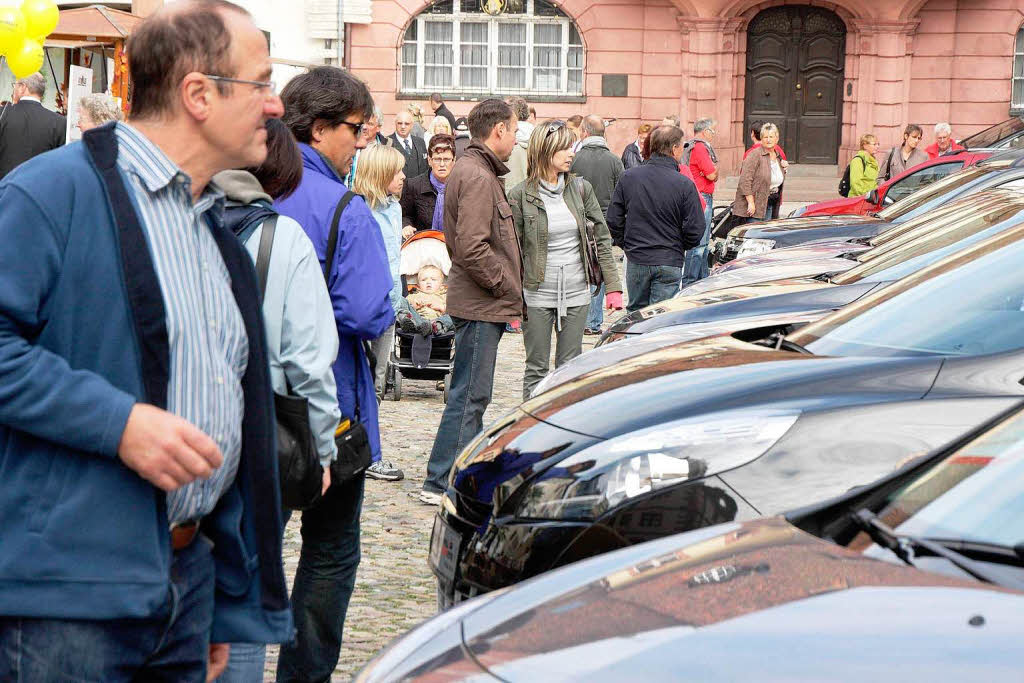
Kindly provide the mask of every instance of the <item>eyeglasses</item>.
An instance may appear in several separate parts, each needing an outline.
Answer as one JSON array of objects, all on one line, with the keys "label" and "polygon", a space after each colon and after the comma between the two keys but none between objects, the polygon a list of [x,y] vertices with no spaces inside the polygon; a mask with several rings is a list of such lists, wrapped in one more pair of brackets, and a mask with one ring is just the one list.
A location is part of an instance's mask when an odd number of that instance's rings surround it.
[{"label": "eyeglasses", "polygon": [[431,157],[432,161],[440,165],[446,165],[454,162],[454,157],[448,156],[441,157],[436,155]]},{"label": "eyeglasses", "polygon": [[356,137],[362,137],[367,130],[367,123],[354,123],[346,121],[341,121],[340,124],[350,127]]},{"label": "eyeglasses", "polygon": [[211,80],[228,83],[232,83],[245,84],[254,86],[257,90],[261,90],[268,94],[276,94],[276,83],[272,81],[265,82],[241,79],[208,74],[201,74]]},{"label": "eyeglasses", "polygon": [[559,120],[555,121],[548,125],[545,137],[550,135],[559,129],[566,126],[566,122]]}]

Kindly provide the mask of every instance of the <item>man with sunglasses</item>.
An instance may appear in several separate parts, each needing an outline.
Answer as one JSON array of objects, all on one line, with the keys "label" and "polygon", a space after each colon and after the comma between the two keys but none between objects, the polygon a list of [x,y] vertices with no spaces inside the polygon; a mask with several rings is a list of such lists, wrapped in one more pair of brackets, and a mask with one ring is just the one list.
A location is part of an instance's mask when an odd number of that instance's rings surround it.
[{"label": "man with sunglasses", "polygon": [[[363,124],[372,115],[374,106],[367,86],[348,71],[324,65],[292,79],[281,93],[286,112],[283,119],[298,141],[304,165],[302,181],[294,193],[274,203],[277,210],[302,225],[324,265],[334,216],[341,207],[333,262],[325,264],[328,290],[333,304],[339,339],[339,353],[333,367],[337,382],[339,406],[344,419],[358,420],[366,429],[374,462],[366,473],[381,479],[400,479],[403,473],[382,458],[374,377],[362,344],[379,337],[394,323],[394,312],[389,299],[392,279],[382,234],[366,203],[358,196],[349,196],[343,181],[356,149],[366,146]],[[338,662],[345,616],[360,558],[360,518],[365,478],[359,474],[346,481],[334,481],[318,504],[302,513],[302,549],[291,597],[297,632],[295,641],[282,647],[278,665],[278,681],[327,681]]]},{"label": "man with sunglasses", "polygon": [[0,680],[43,681],[202,680],[220,675],[232,642],[277,643],[291,639],[292,626],[281,556],[281,511],[274,442],[273,398],[253,262],[223,221],[224,193],[209,180],[220,170],[261,165],[266,156],[266,121],[282,115],[282,103],[274,92],[266,39],[245,10],[222,0],[185,0],[161,9],[136,28],[126,46],[134,97],[130,120],[93,128],[78,143],[29,159],[0,182],[0,467],[0,515],[5,523],[0,555]]}]

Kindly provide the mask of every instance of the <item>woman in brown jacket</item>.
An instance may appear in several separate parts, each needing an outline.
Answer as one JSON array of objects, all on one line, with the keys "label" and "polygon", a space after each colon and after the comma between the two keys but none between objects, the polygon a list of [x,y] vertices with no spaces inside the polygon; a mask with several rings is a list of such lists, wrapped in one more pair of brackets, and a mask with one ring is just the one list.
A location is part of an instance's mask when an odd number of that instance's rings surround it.
[{"label": "woman in brown jacket", "polygon": [[784,180],[787,164],[785,160],[781,159],[776,148],[779,138],[778,128],[773,123],[766,123],[761,130],[761,147],[752,151],[743,162],[734,203],[732,209],[736,225],[756,220],[763,220],[766,216],[770,196],[777,194]]}]

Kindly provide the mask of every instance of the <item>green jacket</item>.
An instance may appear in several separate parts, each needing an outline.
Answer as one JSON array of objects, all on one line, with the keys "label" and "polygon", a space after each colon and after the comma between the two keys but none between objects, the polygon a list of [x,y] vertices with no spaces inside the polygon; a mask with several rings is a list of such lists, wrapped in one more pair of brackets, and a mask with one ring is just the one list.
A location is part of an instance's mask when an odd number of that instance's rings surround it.
[{"label": "green jacket", "polygon": [[[533,291],[537,290],[544,281],[547,255],[548,226],[546,211],[536,183],[525,181],[512,189],[508,196],[513,215],[513,220],[522,249],[524,273],[523,288]],[[590,284],[595,280],[587,262],[585,248],[586,220],[593,222],[598,249],[598,257],[607,292],[622,292],[621,277],[612,253],[612,244],[608,227],[592,186],[589,182],[569,173],[564,194],[567,207],[576,218],[580,234],[580,255]],[[580,183],[583,188],[583,196],[577,191]]]},{"label": "green jacket", "polygon": [[879,165],[876,159],[864,150],[860,150],[851,160],[850,173],[850,188],[849,197],[863,196],[877,187],[878,181]]}]

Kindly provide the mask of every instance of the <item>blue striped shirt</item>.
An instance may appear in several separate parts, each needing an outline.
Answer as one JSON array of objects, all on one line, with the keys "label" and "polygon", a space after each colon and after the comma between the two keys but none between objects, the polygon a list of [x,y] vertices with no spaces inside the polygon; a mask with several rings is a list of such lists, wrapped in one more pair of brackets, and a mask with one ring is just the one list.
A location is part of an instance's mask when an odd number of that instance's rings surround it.
[{"label": "blue striped shirt", "polygon": [[224,194],[214,185],[207,186],[197,202],[193,203],[190,178],[155,145],[131,126],[119,122],[115,127],[119,146],[118,165],[127,179],[140,220],[146,235],[163,296],[170,351],[170,366],[167,409],[198,427],[218,444],[225,460],[208,480],[198,480],[167,494],[169,523],[188,521],[209,513],[234,480],[238,468],[244,400],[241,383],[248,359],[248,341],[243,321],[232,293],[230,277],[206,220],[223,221]]}]

